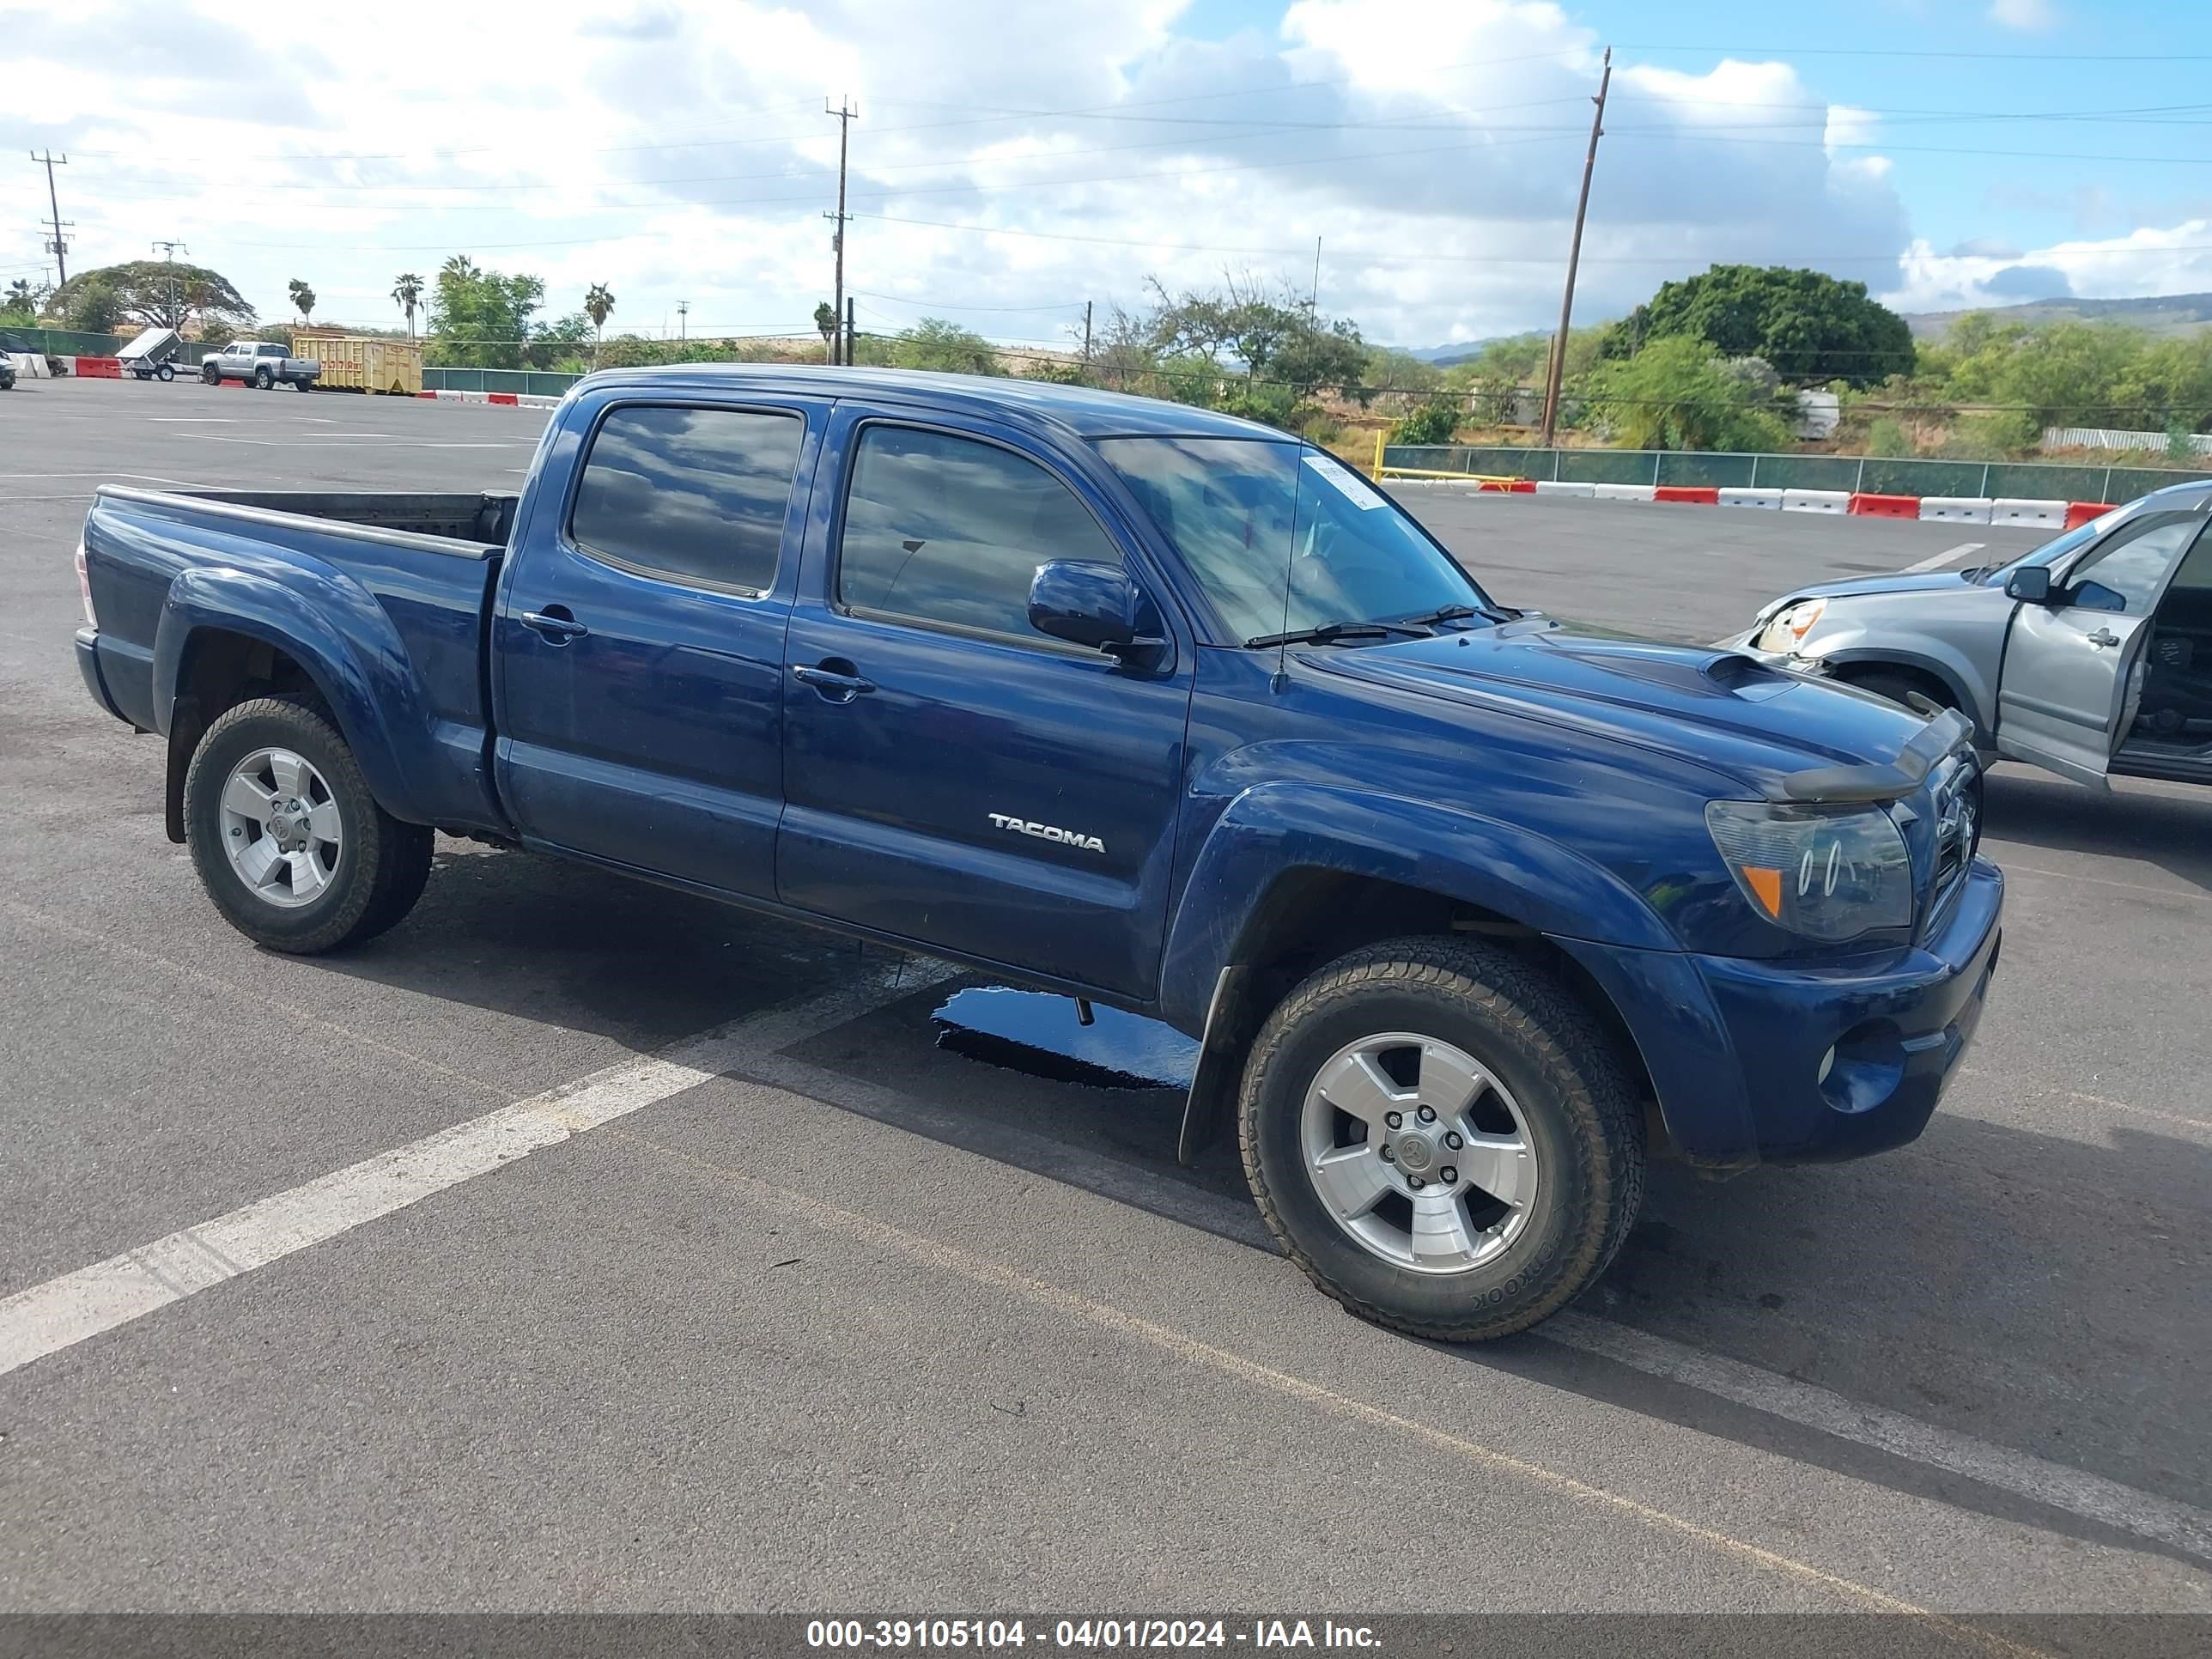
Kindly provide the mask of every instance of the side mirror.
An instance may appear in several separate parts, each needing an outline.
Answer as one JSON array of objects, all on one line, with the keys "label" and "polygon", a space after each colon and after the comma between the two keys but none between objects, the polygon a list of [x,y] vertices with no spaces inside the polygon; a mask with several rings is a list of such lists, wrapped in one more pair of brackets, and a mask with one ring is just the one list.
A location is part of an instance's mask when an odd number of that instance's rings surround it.
[{"label": "side mirror", "polygon": [[2051,571],[2047,566],[2032,565],[2021,568],[2009,574],[2004,590],[2008,597],[2021,602],[2039,605],[2048,604],[2052,593]]},{"label": "side mirror", "polygon": [[1097,562],[1062,560],[1045,562],[1036,568],[1029,593],[1027,612],[1030,625],[1042,634],[1127,659],[1157,653],[1166,643],[1149,602],[1121,567]]}]

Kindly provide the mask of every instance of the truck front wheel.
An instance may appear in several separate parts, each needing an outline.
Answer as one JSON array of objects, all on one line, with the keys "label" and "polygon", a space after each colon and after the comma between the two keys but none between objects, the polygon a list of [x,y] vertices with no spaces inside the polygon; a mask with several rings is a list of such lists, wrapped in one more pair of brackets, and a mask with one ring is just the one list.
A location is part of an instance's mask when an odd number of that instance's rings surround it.
[{"label": "truck front wheel", "polygon": [[188,844],[204,890],[227,920],[254,942],[268,949],[297,954],[320,953],[370,939],[401,921],[421,893],[432,857],[433,831],[394,819],[378,805],[346,742],[320,710],[301,698],[272,696],[230,708],[210,727],[192,757],[185,783],[185,815]]},{"label": "truck front wheel", "polygon": [[204,364],[201,372],[201,378],[205,385],[216,386],[221,383],[221,375],[219,368],[212,363]]},{"label": "truck front wheel", "polygon": [[1523,1329],[1563,1307],[1601,1273],[1631,1228],[1641,1200],[1644,1165],[1643,1115],[1623,1066],[1595,1022],[1555,979],[1509,952],[1452,938],[1410,938],[1360,950],[1325,966],[1298,986],[1265,1024],[1246,1066],[1239,1113],[1243,1164],[1261,1212],[1285,1251],[1319,1287],[1358,1316],[1416,1336],[1453,1341],[1486,1340]]}]

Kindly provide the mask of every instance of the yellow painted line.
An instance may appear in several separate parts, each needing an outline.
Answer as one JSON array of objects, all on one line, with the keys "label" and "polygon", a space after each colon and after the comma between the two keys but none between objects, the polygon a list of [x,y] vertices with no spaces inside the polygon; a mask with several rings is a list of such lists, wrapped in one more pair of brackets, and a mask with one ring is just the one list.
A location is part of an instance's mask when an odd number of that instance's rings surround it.
[{"label": "yellow painted line", "polygon": [[1684,1536],[1761,1567],[1848,1597],[1883,1613],[1904,1615],[1986,1651],[2027,1659],[2052,1659],[2044,1650],[2022,1645],[1883,1591],[1563,1473],[1401,1416],[1301,1377],[1273,1369],[1141,1317],[1020,1273],[1000,1261],[769,1182],[626,1129],[609,1129],[606,1133],[681,1162],[754,1199],[984,1285],[1010,1292],[1025,1301],[1158,1348],[1188,1362],[1328,1413],[1405,1436],[1476,1467],[1516,1477],[1589,1505],[1632,1517],[1656,1529]]}]

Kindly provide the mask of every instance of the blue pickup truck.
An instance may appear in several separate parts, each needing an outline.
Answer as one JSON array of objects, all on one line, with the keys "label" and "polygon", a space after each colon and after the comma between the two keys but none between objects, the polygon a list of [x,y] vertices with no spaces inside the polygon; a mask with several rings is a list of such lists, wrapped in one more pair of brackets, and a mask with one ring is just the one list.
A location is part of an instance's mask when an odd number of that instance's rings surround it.
[{"label": "blue pickup truck", "polygon": [[1998,956],[2002,878],[1978,852],[1980,778],[1964,719],[1778,672],[1741,654],[1592,635],[1500,604],[1389,497],[1323,453],[1269,428],[1185,407],[1060,386],[860,370],[713,367],[595,374],[562,403],[519,495],[99,492],[78,556],[87,619],[75,647],[90,694],[115,717],[166,738],[167,826],[225,917],[268,949],[314,953],[359,943],[401,921],[426,883],[434,830],[522,847],[980,966],[1018,982],[1150,1015],[1201,1040],[1182,1154],[1233,1123],[1257,1204],[1293,1261],[1354,1312],[1427,1337],[1476,1340],[1527,1328],[1600,1274],[1636,1217],[1650,1156],[1711,1170],[1874,1153],[1917,1136],[1973,1032]]}]

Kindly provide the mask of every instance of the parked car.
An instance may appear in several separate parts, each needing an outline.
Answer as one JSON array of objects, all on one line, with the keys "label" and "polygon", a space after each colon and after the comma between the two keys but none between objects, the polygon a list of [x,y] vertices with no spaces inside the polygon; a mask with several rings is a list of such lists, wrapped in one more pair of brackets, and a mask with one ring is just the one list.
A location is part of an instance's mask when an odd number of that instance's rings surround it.
[{"label": "parked car", "polygon": [[320,363],[314,360],[292,358],[282,344],[262,342],[236,342],[202,361],[200,375],[210,386],[234,379],[267,391],[278,384],[289,384],[300,390],[310,389],[320,375]]},{"label": "parked car", "polygon": [[2114,775],[2212,784],[2212,538],[2205,535],[2212,491],[2212,481],[2170,486],[2064,533],[2009,562],[1968,569],[1875,577],[1803,586],[1762,607],[1750,629],[1728,643],[1772,665],[1831,677],[1899,701],[1918,700],[1966,715],[1981,750],[2025,761],[2099,789]]},{"label": "parked car", "polygon": [[142,381],[155,378],[165,383],[174,379],[175,362],[181,350],[181,341],[176,331],[167,328],[148,328],[124,345],[117,355],[123,369]]},{"label": "parked car", "polygon": [[16,371],[13,362],[6,354],[0,354],[0,391],[13,390],[15,385]]},{"label": "parked car", "polygon": [[1736,653],[1584,636],[1498,602],[1393,501],[1324,453],[1265,427],[1187,407],[1066,386],[881,371],[702,366],[592,375],[561,404],[519,496],[99,492],[79,552],[88,619],[75,646],[88,690],[109,713],[167,741],[167,823],[222,915],[271,950],[329,951],[390,929],[424,888],[434,830],[556,854],[692,893],[968,962],[1007,980],[1156,1018],[1200,1040],[1182,1153],[1233,1118],[1257,1205],[1293,1260],[1350,1310],[1404,1330],[1455,1340],[1501,1336],[1559,1309],[1603,1270],[1638,1213],[1648,1141],[1710,1170],[1877,1152],[1918,1135],[1974,1032],[1999,952],[2002,876],[1976,853],[1979,781],[1966,723],[1767,668]]}]

